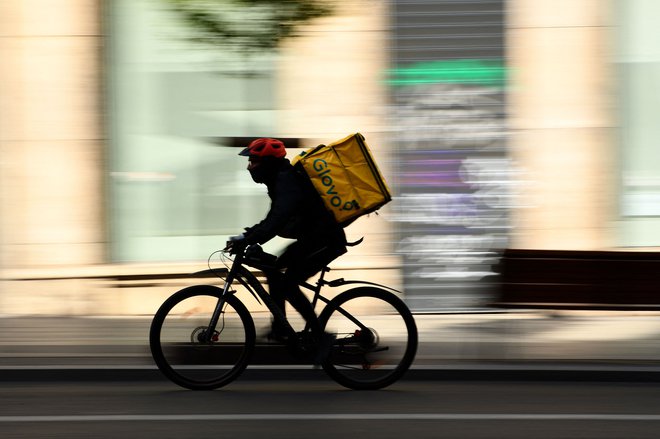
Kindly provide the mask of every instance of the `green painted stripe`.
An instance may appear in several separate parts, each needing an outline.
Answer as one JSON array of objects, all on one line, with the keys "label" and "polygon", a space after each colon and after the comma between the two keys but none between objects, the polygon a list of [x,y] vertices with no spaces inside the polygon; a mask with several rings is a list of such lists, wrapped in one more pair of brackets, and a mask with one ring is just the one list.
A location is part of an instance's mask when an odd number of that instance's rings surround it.
[{"label": "green painted stripe", "polygon": [[398,86],[439,83],[452,83],[486,85],[504,85],[506,81],[507,69],[503,60],[489,60],[466,59],[462,60],[438,61],[421,62],[388,70],[386,82],[391,85]]}]

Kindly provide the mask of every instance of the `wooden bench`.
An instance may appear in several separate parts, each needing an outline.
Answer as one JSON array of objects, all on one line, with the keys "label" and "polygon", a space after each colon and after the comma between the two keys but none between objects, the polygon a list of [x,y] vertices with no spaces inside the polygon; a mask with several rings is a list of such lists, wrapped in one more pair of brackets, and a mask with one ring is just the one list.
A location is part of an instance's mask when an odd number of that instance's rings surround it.
[{"label": "wooden bench", "polygon": [[594,251],[538,250],[507,249],[503,254],[496,268],[498,275],[496,279],[497,291],[493,306],[511,308],[601,309],[622,310],[660,310],[660,252]]}]

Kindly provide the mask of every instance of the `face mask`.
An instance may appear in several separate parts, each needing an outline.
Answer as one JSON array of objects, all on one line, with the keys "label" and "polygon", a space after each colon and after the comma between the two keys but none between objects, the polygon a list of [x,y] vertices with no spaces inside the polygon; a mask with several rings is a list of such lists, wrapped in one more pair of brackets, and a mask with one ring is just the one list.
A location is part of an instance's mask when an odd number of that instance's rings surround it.
[{"label": "face mask", "polygon": [[278,170],[280,166],[280,161],[274,160],[264,159],[264,160],[253,162],[251,161],[248,167],[248,171],[249,171],[252,178],[256,183],[262,183],[267,184],[276,177]]},{"label": "face mask", "polygon": [[264,168],[260,166],[259,166],[252,169],[249,169],[249,174],[250,172],[251,177],[255,183],[264,183],[265,181],[265,177]]}]

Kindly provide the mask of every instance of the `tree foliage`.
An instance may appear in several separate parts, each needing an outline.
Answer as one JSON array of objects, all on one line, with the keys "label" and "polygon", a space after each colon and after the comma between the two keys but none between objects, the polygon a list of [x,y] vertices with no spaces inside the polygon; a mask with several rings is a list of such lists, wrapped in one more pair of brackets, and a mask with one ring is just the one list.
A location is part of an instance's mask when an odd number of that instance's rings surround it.
[{"label": "tree foliage", "polygon": [[332,7],[328,0],[166,0],[192,30],[191,40],[213,47],[221,46],[240,51],[253,52],[274,50],[283,39],[294,36],[299,25],[332,12]]}]

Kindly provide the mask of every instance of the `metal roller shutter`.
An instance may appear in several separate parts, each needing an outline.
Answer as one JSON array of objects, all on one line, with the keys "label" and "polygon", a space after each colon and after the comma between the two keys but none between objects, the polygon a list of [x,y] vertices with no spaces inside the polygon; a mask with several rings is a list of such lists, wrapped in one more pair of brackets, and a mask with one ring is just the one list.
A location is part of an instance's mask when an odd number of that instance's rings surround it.
[{"label": "metal roller shutter", "polygon": [[390,93],[392,138],[397,150],[397,202],[393,203],[394,217],[399,226],[397,250],[404,258],[404,281],[408,302],[416,310],[447,310],[480,306],[484,297],[483,279],[489,275],[496,256],[494,250],[506,246],[508,225],[509,189],[509,166],[506,150],[506,125],[505,2],[501,0],[392,0],[390,4],[391,23],[390,66],[387,77]]}]

